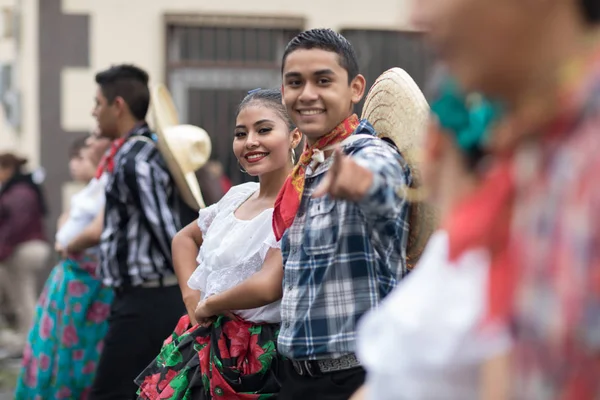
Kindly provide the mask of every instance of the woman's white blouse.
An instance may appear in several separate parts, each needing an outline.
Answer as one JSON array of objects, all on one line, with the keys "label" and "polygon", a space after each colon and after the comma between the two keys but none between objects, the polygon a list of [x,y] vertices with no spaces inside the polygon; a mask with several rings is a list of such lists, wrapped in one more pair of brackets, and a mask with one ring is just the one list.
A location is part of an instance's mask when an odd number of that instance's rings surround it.
[{"label": "woman's white blouse", "polygon": [[[70,206],[68,218],[56,234],[55,240],[65,248],[68,243],[82,232],[95,218],[105,205],[105,188],[107,179],[107,175],[103,174],[99,179],[93,178],[84,189],[72,196]],[[88,250],[94,252],[95,248]]]},{"label": "woman's white blouse", "polygon": [[[258,183],[251,182],[232,187],[218,203],[199,211],[198,224],[203,236],[203,241],[197,259],[199,265],[190,278],[188,282],[189,287],[201,291],[203,299],[211,295],[223,292],[239,284],[261,269],[268,251],[272,248],[280,248],[280,243],[276,241],[272,228],[272,220],[273,208],[267,209],[257,216],[250,220],[240,220],[233,213],[250,197],[258,190]],[[232,310],[243,319],[257,323],[276,323],[281,321],[280,310],[280,301],[266,306],[249,310]]]},{"label": "woman's white blouse", "polygon": [[502,327],[495,327],[483,330],[482,325],[487,303],[487,287],[490,259],[486,249],[472,249],[465,252],[455,261],[449,261],[449,240],[446,231],[437,231],[431,238],[415,270],[384,300],[379,308],[370,312],[359,323],[357,353],[367,372],[368,398],[380,400],[396,399],[419,400],[446,399],[451,400],[479,399],[479,369],[485,361],[508,350],[511,342],[508,332]]}]

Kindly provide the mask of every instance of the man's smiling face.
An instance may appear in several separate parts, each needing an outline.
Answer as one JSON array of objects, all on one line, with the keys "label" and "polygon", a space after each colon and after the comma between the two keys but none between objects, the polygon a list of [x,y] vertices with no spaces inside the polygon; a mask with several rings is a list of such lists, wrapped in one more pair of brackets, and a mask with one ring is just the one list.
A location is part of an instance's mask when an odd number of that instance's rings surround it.
[{"label": "man's smiling face", "polygon": [[319,49],[299,49],[290,53],[286,58],[283,70],[283,101],[292,120],[311,144],[334,129],[338,125],[353,113],[353,105],[359,102],[364,92],[364,79],[360,74],[349,83],[347,70],[340,65],[338,53]]}]

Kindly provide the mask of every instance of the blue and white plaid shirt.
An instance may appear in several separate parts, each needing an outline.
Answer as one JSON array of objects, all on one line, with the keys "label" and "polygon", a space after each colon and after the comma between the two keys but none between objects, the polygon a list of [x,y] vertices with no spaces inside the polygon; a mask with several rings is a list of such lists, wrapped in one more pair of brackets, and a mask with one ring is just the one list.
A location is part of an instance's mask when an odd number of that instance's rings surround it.
[{"label": "blue and white plaid shirt", "polygon": [[411,183],[410,171],[400,154],[389,144],[375,137],[374,128],[364,119],[354,133],[374,136],[355,140],[344,147],[344,152],[359,164],[373,172],[374,181],[367,195],[359,202],[335,200],[328,196],[312,199],[311,195],[331,165],[331,157],[313,171],[308,168],[301,203],[294,222],[281,239],[284,264],[283,295],[281,306],[282,322],[277,348],[282,355],[295,360],[307,360],[335,358],[355,352],[355,335],[357,322],[367,311],[377,306],[380,301],[394,289],[400,279],[407,275],[406,258],[409,206],[398,189]]}]

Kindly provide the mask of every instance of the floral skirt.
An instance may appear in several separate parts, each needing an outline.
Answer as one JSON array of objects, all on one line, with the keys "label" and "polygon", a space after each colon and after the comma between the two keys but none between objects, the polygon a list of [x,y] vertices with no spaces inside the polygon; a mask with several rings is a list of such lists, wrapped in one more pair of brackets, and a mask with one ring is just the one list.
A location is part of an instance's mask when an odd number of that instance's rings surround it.
[{"label": "floral skirt", "polygon": [[105,287],[94,275],[98,260],[87,257],[79,259],[65,259],[55,266],[46,282],[36,308],[36,314],[23,355],[23,362],[14,398],[21,400],[36,399],[85,399],[93,381],[102,346],[102,341],[108,329],[107,321],[113,296],[113,289]]},{"label": "floral skirt", "polygon": [[173,334],[165,341],[159,356],[137,377],[136,382],[140,387],[138,394],[140,399],[200,400],[215,399],[275,399],[280,389],[280,375],[282,364],[276,350],[277,336],[279,332],[279,324],[264,324],[256,325],[250,322],[221,316],[209,327],[191,326],[188,315],[181,318]]}]

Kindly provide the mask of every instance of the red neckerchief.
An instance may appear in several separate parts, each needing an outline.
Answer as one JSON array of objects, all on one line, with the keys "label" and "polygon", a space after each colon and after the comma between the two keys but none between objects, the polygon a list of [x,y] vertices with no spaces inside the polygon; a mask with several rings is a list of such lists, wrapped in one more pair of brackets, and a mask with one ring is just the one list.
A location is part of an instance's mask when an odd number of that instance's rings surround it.
[{"label": "red neckerchief", "polygon": [[477,190],[457,205],[443,224],[448,233],[450,242],[449,255],[450,261],[456,260],[464,251],[474,248],[485,248],[490,252],[491,260],[488,291],[488,308],[485,322],[491,322],[507,318],[510,314],[516,276],[515,263],[510,261],[509,240],[511,217],[515,189],[513,179],[511,157],[498,160],[495,167],[487,173]]},{"label": "red neckerchief", "polygon": [[114,159],[117,153],[127,140],[133,135],[137,133],[143,133],[149,131],[147,123],[143,121],[135,125],[133,129],[127,134],[120,138],[113,141],[110,148],[109,152],[103,156],[101,160],[97,169],[95,177],[98,179],[106,172],[112,174],[114,170]]},{"label": "red neckerchief", "polygon": [[117,152],[118,152],[125,142],[127,137],[123,137],[113,141],[110,148],[109,152],[103,156],[101,160],[97,169],[95,177],[98,179],[106,172],[112,174],[114,167],[114,158]]},{"label": "red neckerchief", "polygon": [[360,123],[359,119],[357,115],[353,114],[341,123],[329,133],[320,138],[318,141],[311,146],[306,146],[302,154],[298,163],[294,168],[284,183],[275,201],[272,224],[274,233],[277,240],[281,239],[285,231],[292,225],[299,207],[304,188],[306,169],[311,162],[315,150],[321,150],[330,145],[341,142],[352,134]]}]

